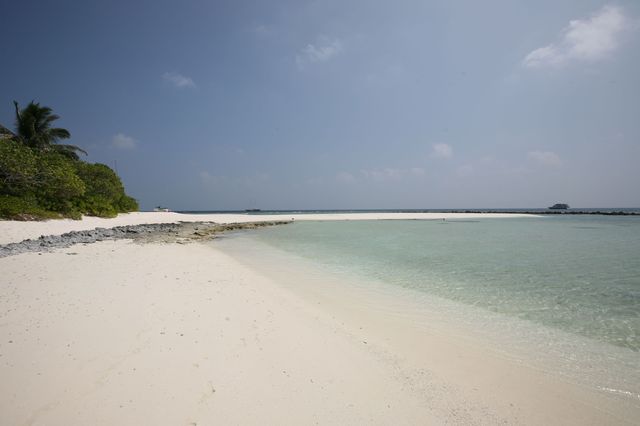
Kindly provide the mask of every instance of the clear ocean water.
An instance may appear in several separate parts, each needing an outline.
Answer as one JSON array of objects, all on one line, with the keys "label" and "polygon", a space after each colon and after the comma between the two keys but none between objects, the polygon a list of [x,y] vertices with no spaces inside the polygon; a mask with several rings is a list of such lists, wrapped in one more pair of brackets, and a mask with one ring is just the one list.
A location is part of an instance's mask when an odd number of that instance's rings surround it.
[{"label": "clear ocean water", "polygon": [[457,316],[460,306],[469,306],[469,322],[488,329],[498,322],[502,323],[497,333],[512,333],[514,338],[549,353],[555,352],[560,362],[558,371],[574,370],[578,376],[590,368],[590,383],[602,389],[630,395],[640,400],[640,233],[640,216],[576,216],[564,215],[524,218],[430,221],[368,221],[302,222],[241,233],[239,243],[274,248],[334,272],[359,277],[362,282],[374,282],[414,294],[453,302]]},{"label": "clear ocean water", "polygon": [[261,241],[336,269],[349,271],[361,276],[412,289],[574,333],[640,352],[640,217],[571,216],[557,217],[431,221],[380,221],[300,222],[285,226],[267,228],[255,233],[254,237]]}]

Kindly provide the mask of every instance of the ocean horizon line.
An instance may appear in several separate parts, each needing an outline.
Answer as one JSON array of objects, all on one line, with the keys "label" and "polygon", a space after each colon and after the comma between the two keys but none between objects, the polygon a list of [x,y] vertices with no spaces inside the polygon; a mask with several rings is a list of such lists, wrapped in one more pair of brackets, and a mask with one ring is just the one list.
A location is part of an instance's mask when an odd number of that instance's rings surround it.
[{"label": "ocean horizon line", "polygon": [[517,208],[482,208],[470,207],[468,208],[414,208],[370,209],[254,209],[239,209],[215,210],[217,209],[205,210],[196,209],[174,210],[178,213],[189,214],[216,214],[243,213],[259,215],[264,214],[331,214],[338,213],[342,214],[355,213],[508,213],[555,214],[593,214],[626,215],[640,215],[640,207],[585,207],[569,208],[565,210],[554,210],[547,207]]}]

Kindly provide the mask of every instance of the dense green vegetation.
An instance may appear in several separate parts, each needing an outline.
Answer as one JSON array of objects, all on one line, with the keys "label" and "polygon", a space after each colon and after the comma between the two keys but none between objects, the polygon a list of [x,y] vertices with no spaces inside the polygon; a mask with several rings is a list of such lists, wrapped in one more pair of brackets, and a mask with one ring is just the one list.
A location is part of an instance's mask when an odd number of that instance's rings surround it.
[{"label": "dense green vegetation", "polygon": [[27,220],[62,217],[79,218],[84,214],[93,216],[112,217],[121,212],[137,211],[138,207],[136,200],[126,195],[122,182],[113,170],[102,164],[92,164],[80,160],[78,153],[87,153],[75,145],[58,144],[58,140],[70,138],[70,132],[65,129],[52,127],[52,123],[59,118],[51,109],[32,102],[21,110],[14,101],[16,114],[15,133],[0,125],[0,218]]}]

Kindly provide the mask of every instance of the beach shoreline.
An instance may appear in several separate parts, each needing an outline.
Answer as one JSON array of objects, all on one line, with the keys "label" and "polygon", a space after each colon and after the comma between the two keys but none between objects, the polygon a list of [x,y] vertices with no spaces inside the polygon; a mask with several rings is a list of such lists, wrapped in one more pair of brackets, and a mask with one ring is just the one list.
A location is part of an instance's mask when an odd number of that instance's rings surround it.
[{"label": "beach shoreline", "polygon": [[[486,405],[494,407],[509,402],[521,408],[526,406],[530,409],[526,424],[554,423],[561,419],[563,424],[578,424],[579,414],[565,409],[579,400],[610,414],[612,419],[602,418],[601,422],[613,422],[618,415],[625,413],[627,420],[640,416],[640,395],[638,385],[637,354],[627,349],[486,310],[439,297],[410,288],[405,288],[324,264],[262,242],[257,233],[239,234],[210,243],[239,262],[268,277],[293,293],[314,304],[322,305],[324,310],[354,327],[351,331],[369,344],[377,341],[386,351],[401,356],[414,371],[425,370],[445,377],[443,387],[456,385],[457,392],[484,398]],[[591,413],[580,421],[589,425]],[[485,389],[484,394],[474,394],[479,389]],[[536,413],[542,406],[546,414]]]},{"label": "beach shoreline", "polygon": [[[203,424],[216,423],[261,424],[337,423],[342,424],[633,424],[640,414],[640,403],[588,389],[509,359],[435,320],[424,326],[367,315],[366,301],[356,311],[340,309],[334,301],[292,291],[279,277],[266,274],[208,241],[183,244],[161,242],[140,244],[126,239],[60,248],[48,253],[24,253],[0,259],[2,301],[0,355],[0,409],[2,424]],[[285,259],[277,264],[293,280],[311,280],[311,270],[289,270]],[[13,236],[29,235],[33,228]],[[240,215],[255,222],[255,215]]]},{"label": "beach shoreline", "polygon": [[259,215],[223,213],[207,214],[187,214],[171,212],[135,212],[119,214],[116,218],[104,218],[84,216],[81,220],[63,219],[40,221],[20,221],[0,220],[0,244],[6,244],[19,242],[29,239],[35,239],[41,236],[58,235],[70,232],[90,230],[98,228],[111,228],[125,226],[133,226],[147,224],[167,224],[185,222],[208,222],[220,224],[226,224],[256,222],[268,222],[288,220],[307,221],[364,220],[427,220],[493,218],[535,217],[535,215],[523,214],[491,213],[346,213],[312,214],[264,214]]}]

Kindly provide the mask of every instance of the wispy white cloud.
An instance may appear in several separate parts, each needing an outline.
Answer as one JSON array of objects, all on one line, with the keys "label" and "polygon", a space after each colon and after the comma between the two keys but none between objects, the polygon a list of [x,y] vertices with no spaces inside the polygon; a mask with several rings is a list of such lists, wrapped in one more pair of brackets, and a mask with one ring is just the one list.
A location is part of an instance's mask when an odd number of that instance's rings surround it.
[{"label": "wispy white cloud", "polygon": [[367,179],[380,182],[388,181],[399,180],[409,171],[405,169],[391,168],[382,168],[384,169],[361,170],[362,175]]},{"label": "wispy white cloud", "polygon": [[112,146],[118,149],[125,150],[131,150],[136,148],[138,142],[134,138],[121,133],[117,133],[112,139]]},{"label": "wispy white cloud", "polygon": [[176,87],[181,88],[195,88],[196,86],[195,82],[191,78],[175,72],[165,72],[162,76],[163,80],[168,83]]},{"label": "wispy white cloud", "polygon": [[450,158],[453,156],[453,149],[450,145],[443,143],[437,143],[439,144],[434,144],[432,147],[432,157],[445,159]]},{"label": "wispy white cloud", "polygon": [[339,54],[343,51],[343,43],[338,39],[330,39],[324,36],[319,38],[315,44],[309,44],[302,49],[301,50],[296,57],[296,63],[300,69],[302,69],[309,64],[325,62]]},{"label": "wispy white cloud", "polygon": [[560,167],[563,163],[560,157],[556,153],[549,151],[532,151],[527,153],[528,159],[538,164],[549,167]]},{"label": "wispy white cloud", "polygon": [[336,181],[343,184],[351,184],[356,182],[356,178],[350,173],[348,172],[342,171],[336,174]]},{"label": "wispy white cloud", "polygon": [[524,58],[523,63],[524,67],[535,68],[554,66],[562,66],[573,60],[586,61],[597,61],[604,58],[617,49],[620,43],[620,35],[630,27],[629,20],[623,13],[622,9],[616,6],[605,6],[588,18],[580,20],[571,20],[568,25],[563,31],[560,40],[532,51]]}]

